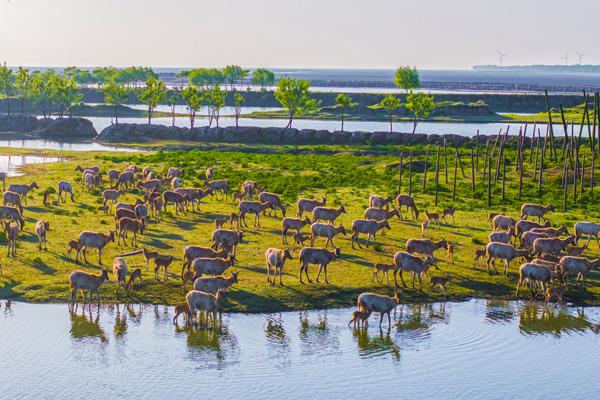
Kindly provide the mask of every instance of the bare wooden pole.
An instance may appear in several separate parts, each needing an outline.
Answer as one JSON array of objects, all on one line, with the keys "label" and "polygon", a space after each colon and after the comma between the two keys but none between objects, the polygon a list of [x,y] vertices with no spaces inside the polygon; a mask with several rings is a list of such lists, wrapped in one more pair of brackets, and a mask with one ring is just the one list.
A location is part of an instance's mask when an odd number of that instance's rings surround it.
[{"label": "bare wooden pole", "polygon": [[479,139],[479,135],[480,133],[478,128],[476,135],[475,144],[475,166],[478,171],[479,165],[479,154],[478,149]]},{"label": "bare wooden pole", "polygon": [[[590,182],[590,193],[592,197],[594,196],[594,192],[595,168],[595,157],[592,157],[591,167]],[[600,140],[598,143],[599,146],[597,147],[600,147]]]},{"label": "bare wooden pole", "polygon": [[533,181],[535,182],[537,179],[537,170],[539,157],[539,153],[541,144],[541,132],[539,128],[538,129],[538,135],[536,143],[535,160],[533,172]]},{"label": "bare wooden pole", "polygon": [[472,189],[472,193],[476,192],[475,191],[475,161],[474,152],[472,148],[471,153],[471,173]]},{"label": "bare wooden pole", "polygon": [[564,160],[563,175],[564,186],[563,199],[563,211],[565,212],[567,211],[568,193],[568,178],[569,162],[569,158],[568,153]]},{"label": "bare wooden pole", "polygon": [[402,187],[403,161],[403,152],[400,152],[400,156],[399,173],[398,191],[398,195],[402,193]]},{"label": "bare wooden pole", "polygon": [[585,180],[585,159],[586,157],[584,153],[582,156],[581,166],[580,185],[580,195],[582,199],[583,197]]},{"label": "bare wooden pole", "polygon": [[410,197],[412,194],[412,160],[413,154],[411,150],[409,153],[409,172],[408,170],[409,176],[409,188],[408,193]]},{"label": "bare wooden pole", "polygon": [[429,145],[427,145],[426,150],[425,161],[423,173],[423,179],[422,192],[425,193],[426,193],[427,174],[428,166],[429,149]]},{"label": "bare wooden pole", "polygon": [[505,152],[504,156],[503,161],[502,184],[502,188],[501,193],[502,193],[501,198],[502,196],[502,202],[506,201],[505,200],[506,180],[506,171],[507,157]]},{"label": "bare wooden pole", "polygon": [[504,149],[508,135],[510,127],[510,125],[509,125],[506,130],[505,134],[502,138],[501,144],[498,155],[495,173],[494,180],[494,185],[496,184],[500,171],[501,161],[503,158],[504,153]]},{"label": "bare wooden pole", "polygon": [[532,138],[530,146],[530,153],[529,162],[531,163],[533,160],[533,152],[536,135],[536,131],[537,123],[534,122],[534,125],[532,134]]},{"label": "bare wooden pole", "polygon": [[564,114],[564,111],[562,103],[560,106],[561,120],[563,126],[564,136],[563,142],[562,153],[561,157],[564,159],[567,148],[568,140],[569,142],[568,128]]},{"label": "bare wooden pole", "polygon": [[521,152],[518,157],[519,169],[519,187],[518,198],[520,201],[522,196],[523,180],[523,164],[524,154],[525,153]]},{"label": "bare wooden pole", "polygon": [[575,151],[576,150],[578,153],[581,144],[582,138],[583,129],[584,129],[587,112],[589,100],[589,96],[585,93],[585,97],[584,108],[582,118],[579,131],[577,143]]},{"label": "bare wooden pole", "polygon": [[539,179],[538,196],[540,197],[542,196],[543,180],[544,161],[545,155],[546,142],[547,138],[544,138],[544,141],[541,152],[540,168],[539,175]]},{"label": "bare wooden pole", "polygon": [[482,176],[482,180],[485,180],[485,175],[486,177],[488,159],[489,145],[489,141],[490,140],[486,141],[486,144],[484,156],[484,163]]},{"label": "bare wooden pole", "polygon": [[546,89],[545,92],[545,98],[548,116],[549,132],[550,142],[552,151],[551,155],[553,155],[553,159],[556,161],[557,159],[556,148],[554,140],[553,124],[552,117],[551,109],[549,103],[548,91]]},{"label": "bare wooden pole", "polygon": [[453,182],[453,187],[452,202],[454,202],[456,198],[457,175],[458,166],[459,162],[458,147],[457,150],[455,154],[454,173]]},{"label": "bare wooden pole", "polygon": [[575,206],[577,203],[577,194],[578,184],[577,186],[578,181],[577,177],[578,173],[579,163],[579,153],[580,152],[576,151],[575,161],[573,165],[573,202]]},{"label": "bare wooden pole", "polygon": [[436,166],[435,177],[435,204],[437,207],[438,203],[438,194],[439,180],[440,160],[440,146],[438,143],[437,156]]},{"label": "bare wooden pole", "polygon": [[[488,209],[491,208],[492,203],[491,198],[492,193],[491,190],[491,159],[487,161],[488,169],[488,178],[487,182],[488,202]],[[491,158],[491,154],[487,157]]]},{"label": "bare wooden pole", "polygon": [[444,138],[443,142],[444,160],[444,164],[445,180],[446,184],[449,184],[448,173],[448,166],[447,151],[447,147],[446,138]]}]

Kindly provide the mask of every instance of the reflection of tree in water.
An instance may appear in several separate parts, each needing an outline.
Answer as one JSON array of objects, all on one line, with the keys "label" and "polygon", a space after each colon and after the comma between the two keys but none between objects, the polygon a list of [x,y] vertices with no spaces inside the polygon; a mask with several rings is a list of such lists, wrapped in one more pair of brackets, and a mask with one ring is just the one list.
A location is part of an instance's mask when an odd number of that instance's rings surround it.
[{"label": "reflection of tree in water", "polygon": [[597,334],[600,330],[600,326],[588,320],[584,314],[583,309],[571,310],[567,308],[559,308],[555,309],[546,307],[542,304],[534,303],[528,303],[521,309],[519,320],[519,328],[521,333],[528,335],[552,335],[556,337],[560,337],[564,333],[568,334],[573,333],[585,333],[589,331]]},{"label": "reflection of tree in water", "polygon": [[328,321],[327,310],[324,310],[310,313],[317,314],[317,321],[312,323],[309,319],[309,311],[303,311],[299,312],[299,323],[300,321],[299,331],[300,345],[304,354],[321,353],[325,350],[330,351],[339,348],[340,344],[337,329],[332,329]]},{"label": "reflection of tree in water", "polygon": [[70,307],[69,310],[71,322],[71,328],[70,332],[72,337],[75,339],[98,338],[103,342],[107,342],[106,336],[99,324],[99,310],[97,310],[95,318],[93,317],[91,308],[88,308],[90,314],[86,316],[86,307],[82,307],[81,315],[77,315],[77,308]]},{"label": "reflection of tree in water", "polygon": [[510,301],[498,300],[488,300],[486,303],[486,308],[485,317],[488,322],[495,323],[501,322],[506,323],[510,322],[514,319],[516,315],[515,310],[513,305]]},{"label": "reflection of tree in water", "polygon": [[187,343],[191,358],[199,363],[201,367],[217,368],[221,368],[239,361],[240,352],[237,339],[233,333],[229,331],[228,327],[220,323],[218,328],[195,327],[186,325],[181,328],[177,328],[177,332],[183,332],[187,333]]},{"label": "reflection of tree in water", "polygon": [[[125,312],[121,312],[119,303],[115,304],[115,314],[115,321],[114,325],[113,332],[116,338],[120,338],[124,336],[127,332],[127,315]],[[125,310],[125,305],[123,307]]]},{"label": "reflection of tree in water", "polygon": [[400,349],[399,347],[390,336],[389,333],[384,333],[381,329],[377,335],[369,336],[368,329],[358,328],[353,329],[353,335],[357,341],[358,353],[361,358],[370,358],[381,357],[390,354],[395,362],[396,361],[400,360]]}]

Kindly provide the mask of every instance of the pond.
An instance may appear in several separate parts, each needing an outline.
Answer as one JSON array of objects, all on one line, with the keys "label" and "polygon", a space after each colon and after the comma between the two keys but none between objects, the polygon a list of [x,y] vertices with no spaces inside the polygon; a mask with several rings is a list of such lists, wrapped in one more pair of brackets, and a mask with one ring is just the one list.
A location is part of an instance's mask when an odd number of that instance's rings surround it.
[{"label": "pond", "polygon": [[61,158],[55,157],[36,156],[26,155],[0,155],[0,171],[7,173],[9,177],[21,176],[22,175],[19,171],[19,168],[29,164],[45,163],[56,162],[62,160]]},{"label": "pond", "polygon": [[2,389],[4,398],[157,398],[255,398],[374,399],[395,396],[412,399],[507,398],[598,398],[600,391],[596,385],[600,322],[600,309],[544,308],[542,304],[479,300],[465,302],[401,305],[396,308],[391,329],[378,329],[377,318],[371,317],[371,326],[363,331],[346,326],[352,310],[345,309],[248,315],[225,314],[219,331],[173,325],[173,307],[134,304],[72,310],[66,305],[38,305],[14,302],[9,310],[3,300],[0,315],[0,342],[2,346]]},{"label": "pond", "polygon": [[65,150],[72,151],[109,151],[132,152],[141,151],[137,149],[124,147],[105,145],[90,141],[76,142],[78,141],[70,142],[72,141],[67,142],[43,139],[22,139],[17,140],[0,140],[0,147],[22,148],[37,149]]}]

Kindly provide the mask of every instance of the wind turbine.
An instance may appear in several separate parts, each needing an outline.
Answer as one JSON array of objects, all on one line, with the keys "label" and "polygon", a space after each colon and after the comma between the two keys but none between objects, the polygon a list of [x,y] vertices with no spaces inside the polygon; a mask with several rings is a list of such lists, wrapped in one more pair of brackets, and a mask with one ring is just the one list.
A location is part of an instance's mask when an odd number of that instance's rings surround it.
[{"label": "wind turbine", "polygon": [[569,63],[569,54],[570,53],[566,52],[565,56],[561,57],[561,60],[565,60],[565,65],[568,65]]},{"label": "wind turbine", "polygon": [[579,62],[578,60],[578,65],[581,65],[582,63],[582,58],[587,54],[585,53],[581,53],[577,51],[574,52],[578,55]]},{"label": "wind turbine", "polygon": [[503,53],[499,50],[497,50],[497,52],[499,56],[499,65],[501,66],[503,65],[503,61],[504,57],[508,56],[508,54],[507,53]]}]

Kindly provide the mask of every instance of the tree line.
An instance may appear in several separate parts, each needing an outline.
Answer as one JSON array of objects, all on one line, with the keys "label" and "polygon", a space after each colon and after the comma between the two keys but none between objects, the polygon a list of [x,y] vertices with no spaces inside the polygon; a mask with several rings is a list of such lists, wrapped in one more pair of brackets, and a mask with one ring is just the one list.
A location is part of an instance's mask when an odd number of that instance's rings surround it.
[{"label": "tree line", "polygon": [[[235,89],[235,85],[243,82],[249,75],[249,71],[233,64],[222,68],[200,68],[180,72],[178,76],[187,78],[186,86],[169,91],[164,83],[152,69],[143,67],[131,67],[120,69],[105,67],[88,70],[82,70],[75,67],[66,67],[61,74],[53,70],[31,72],[23,67],[15,71],[5,65],[0,65],[0,98],[15,98],[19,100],[23,114],[25,102],[29,102],[40,109],[44,118],[54,114],[63,117],[66,113],[71,117],[73,107],[82,103],[80,87],[95,83],[104,95],[104,102],[114,108],[114,121],[118,125],[119,107],[127,102],[131,94],[135,94],[140,102],[148,107],[148,123],[152,122],[155,109],[158,105],[166,103],[170,108],[172,124],[175,125],[175,106],[182,101],[186,106],[192,129],[200,107],[207,106],[208,127],[214,123],[219,126],[220,110],[224,107],[228,91],[220,85],[228,86],[233,96],[236,126],[239,120],[244,99],[243,95]],[[299,115],[313,114],[321,110],[321,103],[310,96],[310,81],[290,78],[282,78],[277,81],[274,94],[275,98],[287,112],[289,120],[286,127],[291,128],[294,119]],[[413,113],[413,134],[420,120],[427,118],[435,107],[433,96],[413,91],[421,85],[417,68],[399,67],[395,74],[395,84],[408,92],[404,106]],[[388,114],[391,132],[395,114],[403,104],[397,96],[390,94],[369,108],[382,109]],[[275,84],[275,74],[271,71],[259,68],[252,71],[252,82],[263,90]],[[347,111],[359,105],[347,94],[338,94],[335,109],[340,110],[342,132]],[[11,101],[6,101],[7,113],[11,114]]]}]

